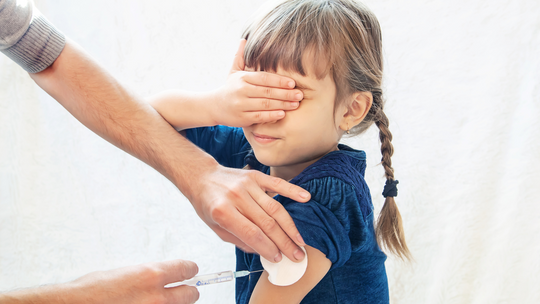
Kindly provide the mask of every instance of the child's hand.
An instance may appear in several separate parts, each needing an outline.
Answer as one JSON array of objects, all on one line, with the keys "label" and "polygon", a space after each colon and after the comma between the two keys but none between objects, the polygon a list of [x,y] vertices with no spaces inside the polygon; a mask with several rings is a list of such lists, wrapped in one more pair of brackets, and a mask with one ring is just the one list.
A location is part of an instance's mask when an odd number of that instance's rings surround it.
[{"label": "child's hand", "polygon": [[275,74],[264,72],[250,72],[244,71],[245,66],[243,57],[246,40],[243,39],[236,54],[231,71],[228,77],[226,85],[213,92],[215,104],[211,108],[211,115],[216,124],[225,125],[235,127],[244,127],[257,123],[274,122],[284,117],[287,110],[295,110],[304,96],[300,90],[295,90],[295,83],[293,79]]}]

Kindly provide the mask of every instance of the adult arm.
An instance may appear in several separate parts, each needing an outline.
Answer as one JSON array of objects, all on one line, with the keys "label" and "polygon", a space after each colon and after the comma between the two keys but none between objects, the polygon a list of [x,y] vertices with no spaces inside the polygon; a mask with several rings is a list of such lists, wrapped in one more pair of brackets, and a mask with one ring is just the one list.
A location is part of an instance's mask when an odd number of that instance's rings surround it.
[{"label": "adult arm", "polygon": [[165,289],[166,284],[185,280],[193,277],[198,271],[196,264],[192,262],[180,260],[169,261],[132,266],[108,271],[95,272],[82,277],[72,282],[4,293],[0,293],[0,304],[23,304],[44,303],[57,304],[72,303],[76,304],[82,303],[127,304],[135,303],[142,304],[148,303],[175,304],[187,304],[196,302],[199,297],[199,292],[195,287],[183,286]]},{"label": "adult arm", "polygon": [[[309,201],[309,192],[279,179],[267,176],[261,173],[227,169],[218,165],[214,159],[196,147],[178,133],[150,106],[124,88],[77,45],[69,40],[64,46],[65,38],[52,25],[35,10],[29,25],[16,20],[27,18],[32,11],[25,0],[0,0],[3,14],[9,7],[13,12],[0,18],[0,28],[10,25],[12,31],[0,32],[0,40],[4,42],[2,52],[11,57],[29,72],[43,71],[29,74],[37,84],[54,98],[87,127],[113,144],[152,166],[175,184],[192,203],[200,216],[222,239],[232,242],[247,251],[256,251],[269,260],[279,260],[282,252],[293,261],[303,257],[303,253],[296,245],[303,245],[294,224],[284,209],[276,202],[266,195],[264,191],[272,191],[301,202]],[[17,23],[23,30],[15,30]],[[254,199],[259,206],[251,206]],[[42,70],[43,64],[49,66]],[[271,121],[276,119],[268,116]]]},{"label": "adult arm", "polygon": [[[308,193],[304,190],[279,179],[271,178],[259,172],[243,172],[222,167],[212,158],[175,131],[150,105],[128,91],[123,87],[76,44],[68,40],[64,49],[53,65],[42,72],[30,75],[38,85],[58,101],[72,114],[87,127],[108,141],[150,165],[172,181],[191,202],[203,220],[223,239],[234,243],[245,250],[256,251],[270,260],[279,259],[280,255],[278,248],[289,258],[296,260],[294,254],[301,251],[294,242],[304,245],[297,240],[298,232],[291,218],[277,202],[273,204],[271,198],[266,195],[265,191],[272,189],[281,194],[298,201],[305,201],[310,197],[302,197],[300,193]],[[253,197],[263,210],[242,214],[237,210],[250,210],[252,202]],[[267,224],[275,222],[279,224],[273,225]],[[296,256],[303,258],[303,254]],[[258,223],[259,227],[252,223]]]}]

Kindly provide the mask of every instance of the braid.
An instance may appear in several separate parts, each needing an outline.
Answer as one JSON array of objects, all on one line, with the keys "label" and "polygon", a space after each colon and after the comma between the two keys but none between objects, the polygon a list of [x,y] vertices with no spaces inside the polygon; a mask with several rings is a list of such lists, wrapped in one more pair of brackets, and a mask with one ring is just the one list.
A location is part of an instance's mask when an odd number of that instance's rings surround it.
[{"label": "braid", "polygon": [[[401,258],[410,259],[410,252],[405,241],[405,237],[402,223],[402,219],[393,196],[387,196],[379,216],[376,227],[377,240],[380,246],[384,247]],[[381,106],[375,123],[379,130],[379,135],[381,142],[381,151],[382,157],[381,162],[384,168],[387,181],[394,181],[394,170],[392,167],[391,157],[394,151],[393,146],[391,142],[392,138],[392,134],[388,128],[389,124],[389,120],[382,110]],[[374,98],[381,98],[378,93]],[[378,104],[382,105],[382,100],[380,100]]]}]

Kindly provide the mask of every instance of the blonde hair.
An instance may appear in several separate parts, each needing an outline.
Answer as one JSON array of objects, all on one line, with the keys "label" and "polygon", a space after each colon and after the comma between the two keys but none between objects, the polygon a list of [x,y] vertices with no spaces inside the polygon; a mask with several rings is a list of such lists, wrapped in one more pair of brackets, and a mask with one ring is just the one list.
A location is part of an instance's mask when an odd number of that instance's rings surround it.
[{"label": "blonde hair", "polygon": [[[387,180],[394,181],[394,173],[391,160],[393,152],[392,135],[388,128],[389,122],[383,111],[384,102],[381,89],[383,72],[382,37],[379,23],[374,14],[365,6],[355,0],[289,0],[282,1],[264,14],[259,16],[245,31],[243,36],[247,41],[244,54],[246,67],[273,72],[280,68],[306,76],[307,72],[304,66],[305,53],[310,52],[313,56],[313,62],[326,64],[326,68],[315,72],[315,76],[320,80],[330,74],[336,85],[337,92],[335,100],[336,106],[349,102],[348,97],[355,92],[371,92],[373,99],[372,106],[363,121],[350,130],[353,135],[362,133],[375,123],[379,129],[381,144],[382,162]],[[402,258],[410,258],[410,253],[405,241],[401,217],[395,201],[393,197],[387,197],[377,221],[376,230],[377,239],[380,245]]]}]

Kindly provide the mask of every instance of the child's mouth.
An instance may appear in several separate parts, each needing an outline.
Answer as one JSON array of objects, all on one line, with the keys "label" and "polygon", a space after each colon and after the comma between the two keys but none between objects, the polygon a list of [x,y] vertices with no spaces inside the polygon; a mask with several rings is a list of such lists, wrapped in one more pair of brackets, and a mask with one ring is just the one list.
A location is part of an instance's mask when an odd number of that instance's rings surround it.
[{"label": "child's mouth", "polygon": [[252,134],[255,140],[260,143],[268,143],[273,142],[279,139],[279,138],[274,137],[266,135],[256,133],[252,132]]}]

